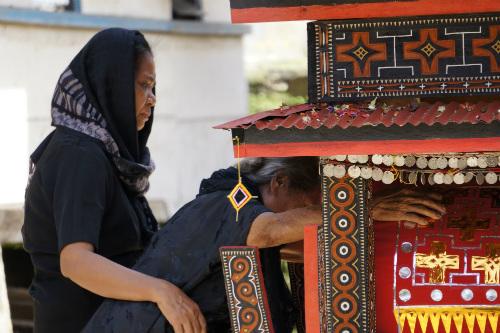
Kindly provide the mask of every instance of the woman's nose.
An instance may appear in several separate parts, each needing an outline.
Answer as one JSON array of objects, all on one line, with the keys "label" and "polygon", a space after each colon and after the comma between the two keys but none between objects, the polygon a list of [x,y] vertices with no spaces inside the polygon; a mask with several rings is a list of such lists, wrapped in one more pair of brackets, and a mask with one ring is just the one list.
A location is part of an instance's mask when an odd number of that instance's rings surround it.
[{"label": "woman's nose", "polygon": [[147,99],[148,104],[152,107],[154,107],[156,104],[156,97],[154,93],[150,93]]}]

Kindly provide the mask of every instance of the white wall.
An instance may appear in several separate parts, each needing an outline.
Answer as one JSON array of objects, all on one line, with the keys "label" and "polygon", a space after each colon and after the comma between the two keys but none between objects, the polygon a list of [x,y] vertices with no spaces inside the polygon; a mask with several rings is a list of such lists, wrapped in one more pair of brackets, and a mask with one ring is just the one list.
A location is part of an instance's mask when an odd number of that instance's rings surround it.
[{"label": "white wall", "polygon": [[230,0],[202,0],[203,11],[204,15],[203,20],[209,22],[224,22],[229,23],[231,19],[230,12]]},{"label": "white wall", "polygon": [[[200,179],[207,176],[214,170],[233,162],[230,134],[210,127],[217,124],[242,116],[246,113],[247,91],[243,70],[242,42],[240,37],[221,37],[191,36],[175,34],[145,34],[153,48],[157,65],[157,103],[155,123],[149,145],[158,168],[151,180],[150,198],[165,200],[171,213],[193,197],[197,192]],[[0,172],[1,194],[0,203],[22,202],[28,169],[28,156],[50,130],[50,102],[57,78],[78,51],[95,32],[88,30],[58,29],[15,25],[0,25],[0,42],[2,52],[0,56],[0,95],[10,94],[10,107],[0,104],[0,124],[8,129],[13,136],[0,136],[1,166],[17,172],[16,180],[12,182],[11,173]],[[17,152],[7,158],[4,152]]]},{"label": "white wall", "polygon": [[82,14],[106,15],[153,19],[170,20],[172,16],[172,0],[143,0],[139,1],[121,0],[81,0]]}]

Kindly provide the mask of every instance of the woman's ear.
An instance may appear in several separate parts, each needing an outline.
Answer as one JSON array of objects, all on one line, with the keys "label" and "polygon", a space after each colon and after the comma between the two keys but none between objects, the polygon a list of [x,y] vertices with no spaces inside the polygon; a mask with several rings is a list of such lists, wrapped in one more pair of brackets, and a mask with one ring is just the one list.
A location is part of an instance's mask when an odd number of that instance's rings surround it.
[{"label": "woman's ear", "polygon": [[280,171],[278,171],[273,177],[270,184],[271,190],[283,190],[283,189],[287,190],[289,185],[289,180],[287,175]]}]

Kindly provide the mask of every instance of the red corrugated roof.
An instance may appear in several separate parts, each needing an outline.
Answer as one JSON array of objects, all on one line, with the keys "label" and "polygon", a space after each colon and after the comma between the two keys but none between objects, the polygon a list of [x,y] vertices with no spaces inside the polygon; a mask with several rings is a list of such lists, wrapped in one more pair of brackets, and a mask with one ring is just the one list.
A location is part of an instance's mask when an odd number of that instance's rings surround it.
[{"label": "red corrugated roof", "polygon": [[371,108],[369,103],[351,103],[333,106],[324,105],[304,104],[293,106],[286,106],[273,110],[259,113],[216,126],[217,129],[230,129],[241,128],[246,129],[253,126],[260,130],[266,129],[273,130],[280,128],[292,128],[303,129],[309,127],[315,128],[324,127],[331,128],[338,127],[345,129],[349,127],[376,126],[402,126],[410,124],[414,126],[425,124],[431,126],[437,123],[443,125],[450,123],[468,123],[472,124],[481,123],[491,123],[495,121],[500,121],[500,100],[491,102],[463,103],[456,102],[427,104],[427,103],[401,105],[378,105]]}]

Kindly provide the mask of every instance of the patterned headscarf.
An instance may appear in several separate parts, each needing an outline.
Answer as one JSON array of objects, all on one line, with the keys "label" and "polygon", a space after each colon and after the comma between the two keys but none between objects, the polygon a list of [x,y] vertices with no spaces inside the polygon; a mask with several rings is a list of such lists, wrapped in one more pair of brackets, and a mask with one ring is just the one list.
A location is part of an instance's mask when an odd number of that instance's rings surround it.
[{"label": "patterned headscarf", "polygon": [[[134,90],[136,55],[134,49],[134,44],[137,39],[145,39],[140,32],[123,29],[114,28],[101,31],[93,37],[77,55],[66,70],[62,74],[59,79],[53,96],[51,113],[53,126],[65,127],[87,135],[102,142],[110,158],[118,171],[120,179],[130,193],[137,195],[142,195],[150,188],[148,179],[155,167],[146,144],[152,125],[154,111],[142,130],[138,132],[136,123]],[[50,141],[50,136],[46,141]]]}]

